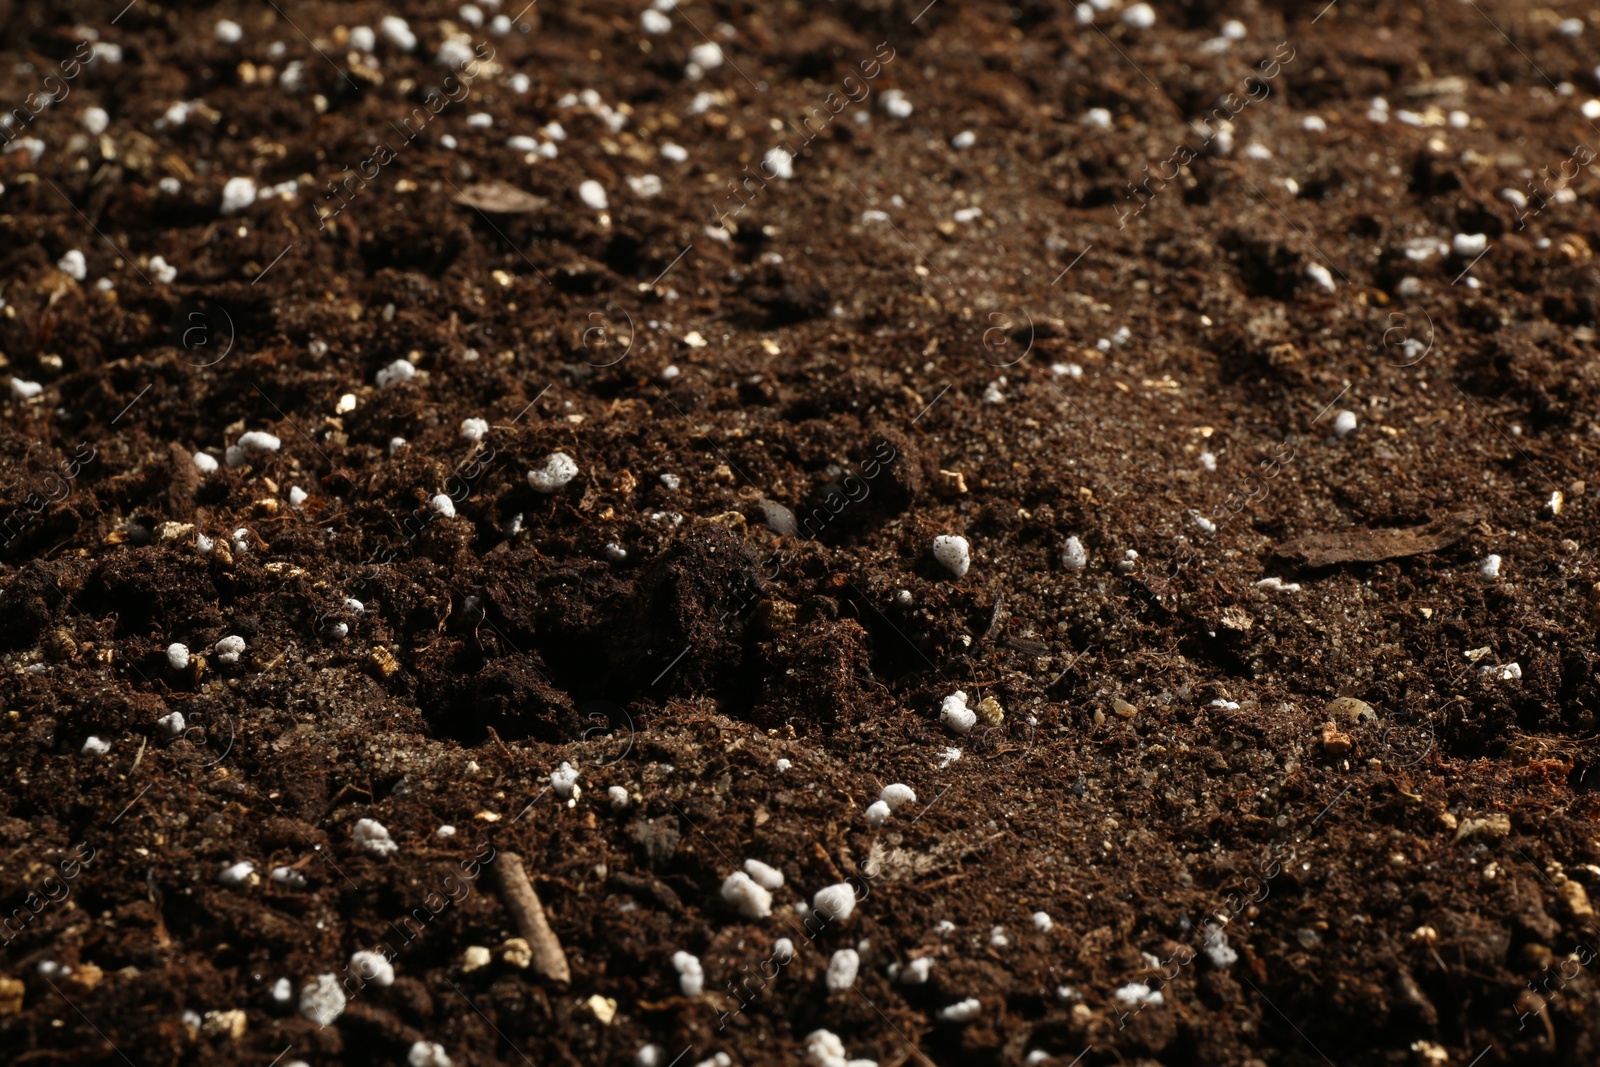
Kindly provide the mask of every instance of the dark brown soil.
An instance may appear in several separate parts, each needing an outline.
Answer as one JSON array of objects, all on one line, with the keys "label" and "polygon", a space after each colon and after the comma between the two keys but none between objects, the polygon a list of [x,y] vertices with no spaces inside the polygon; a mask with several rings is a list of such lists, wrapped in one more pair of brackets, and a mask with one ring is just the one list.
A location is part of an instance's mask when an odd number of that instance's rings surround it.
[{"label": "dark brown soil", "polygon": [[[1590,13],[1510,3],[1156,4],[1153,29],[1059,3],[681,3],[666,34],[646,36],[637,4],[539,2],[499,37],[445,5],[0,3],[0,100],[14,116],[0,164],[0,362],[19,385],[0,400],[0,913],[0,1046],[8,1063],[392,1065],[433,1041],[458,1065],[628,1064],[649,1043],[665,1065],[800,1063],[817,1028],[883,1066],[1020,1064],[1034,1052],[1085,1065],[1582,1064],[1600,1062],[1596,717],[1597,268],[1600,210],[1588,100],[1600,22],[1571,37],[1558,23]],[[486,867],[505,850],[522,855],[572,969],[565,985],[502,958],[518,928]],[[327,1028],[297,1010],[301,986],[387,944],[397,979],[365,985]],[[747,857],[784,871],[770,918],[742,919],[718,890]],[[435,54],[455,31],[486,58],[455,101]],[[418,51],[355,52],[347,31],[405,16]],[[939,719],[956,689],[1004,709],[958,738]],[[857,887],[855,914],[829,923],[796,906],[841,880]],[[238,176],[298,190],[222,215],[223,186]],[[283,447],[202,473],[248,430],[277,435]],[[967,537],[972,569],[956,580],[931,555],[935,535]],[[559,450],[581,473],[550,495],[526,478]],[[894,781],[918,796],[874,831],[865,810]],[[829,957],[852,946],[863,960],[852,990],[827,991]],[[360,818],[386,825],[399,851],[375,856],[352,839]],[[699,957],[705,992],[684,996],[672,957]],[[549,790],[563,760],[582,772],[575,804]],[[687,77],[705,31],[728,61]],[[936,961],[922,986],[888,976],[919,956]],[[96,36],[122,55],[65,66]],[[514,135],[556,144],[554,159],[506,146]],[[379,389],[377,372],[401,359],[416,375]],[[797,155],[787,181],[767,154],[786,143]],[[231,666],[213,648],[232,634],[248,646]],[[939,1013],[969,997],[981,1007],[965,1024]]]}]

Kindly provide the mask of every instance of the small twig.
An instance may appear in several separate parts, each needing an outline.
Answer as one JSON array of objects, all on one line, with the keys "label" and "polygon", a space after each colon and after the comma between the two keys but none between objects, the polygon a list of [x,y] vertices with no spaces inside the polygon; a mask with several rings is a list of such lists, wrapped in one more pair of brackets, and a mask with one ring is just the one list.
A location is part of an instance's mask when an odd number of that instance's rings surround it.
[{"label": "small twig", "polygon": [[505,851],[499,854],[495,865],[500,890],[507,908],[512,913],[521,934],[531,947],[535,969],[546,977],[570,985],[570,969],[563,949],[546,919],[543,908],[527,876],[521,856],[513,852]]},{"label": "small twig", "polygon": [[487,732],[491,738],[504,755],[511,759],[515,758],[513,753],[501,738],[493,727],[488,727]]}]

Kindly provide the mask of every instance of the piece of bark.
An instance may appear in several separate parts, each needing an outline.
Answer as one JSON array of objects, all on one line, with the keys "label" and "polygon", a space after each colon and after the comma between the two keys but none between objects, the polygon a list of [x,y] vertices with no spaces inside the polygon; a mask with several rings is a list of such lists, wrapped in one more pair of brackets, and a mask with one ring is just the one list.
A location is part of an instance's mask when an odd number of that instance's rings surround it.
[{"label": "piece of bark", "polygon": [[1298,561],[1314,568],[1354,562],[1377,562],[1431,552],[1453,545],[1465,537],[1480,515],[1470,510],[1445,514],[1422,526],[1405,528],[1371,529],[1355,529],[1299,537],[1279,545],[1275,554],[1281,558]]},{"label": "piece of bark", "polygon": [[167,511],[172,521],[183,522],[192,518],[195,506],[195,498],[201,482],[199,472],[194,463],[192,454],[181,445],[175,442],[169,445],[169,462],[170,480],[167,495]]},{"label": "piece of bark", "polygon": [[521,856],[513,852],[501,851],[494,864],[502,896],[507,907],[514,917],[519,931],[533,951],[532,965],[539,973],[555,981],[571,984],[570,969],[563,949],[547,921],[541,904],[527,876]]},{"label": "piece of bark", "polygon": [[491,180],[466,186],[450,199],[456,203],[490,213],[503,214],[518,214],[531,212],[548,206],[548,199],[528,193],[503,181]]},{"label": "piece of bark", "polygon": [[675,913],[680,913],[684,910],[681,900],[670,886],[653,877],[634,875],[621,871],[611,871],[609,879],[612,883],[636,896],[649,896],[664,908]]}]

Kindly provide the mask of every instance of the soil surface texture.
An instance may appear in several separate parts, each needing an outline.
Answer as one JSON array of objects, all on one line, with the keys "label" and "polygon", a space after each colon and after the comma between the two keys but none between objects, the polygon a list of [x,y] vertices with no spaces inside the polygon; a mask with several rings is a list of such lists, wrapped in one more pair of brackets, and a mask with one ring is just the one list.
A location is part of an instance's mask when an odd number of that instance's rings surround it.
[{"label": "soil surface texture", "polygon": [[0,1059],[13,1065],[815,1066],[1447,1067],[1600,1063],[1599,835],[1600,351],[1599,11],[1494,0],[1399,3],[603,0],[347,3],[0,0]]}]

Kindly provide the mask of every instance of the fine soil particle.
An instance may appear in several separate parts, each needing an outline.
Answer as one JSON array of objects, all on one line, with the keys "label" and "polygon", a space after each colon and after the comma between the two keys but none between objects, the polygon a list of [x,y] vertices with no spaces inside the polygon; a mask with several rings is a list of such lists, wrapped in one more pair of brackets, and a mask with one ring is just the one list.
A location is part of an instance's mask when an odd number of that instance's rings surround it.
[{"label": "fine soil particle", "polygon": [[[818,1064],[1463,1065],[1600,1063],[1594,896],[1600,889],[1596,662],[1599,408],[1592,12],[1511,4],[835,3],[500,4],[129,6],[0,2],[0,531],[0,1047],[14,1064]],[[533,959],[493,864],[517,855],[569,971]],[[964,537],[971,569],[956,578],[931,553],[935,536]],[[346,1004],[325,1027],[301,993],[319,979]],[[782,871],[782,886],[726,881],[751,858]],[[849,989],[824,978],[844,948],[860,957]],[[350,962],[356,951],[391,956],[392,984]],[[893,812],[868,808],[894,783],[916,792]],[[814,895],[845,882],[849,917]]]}]

